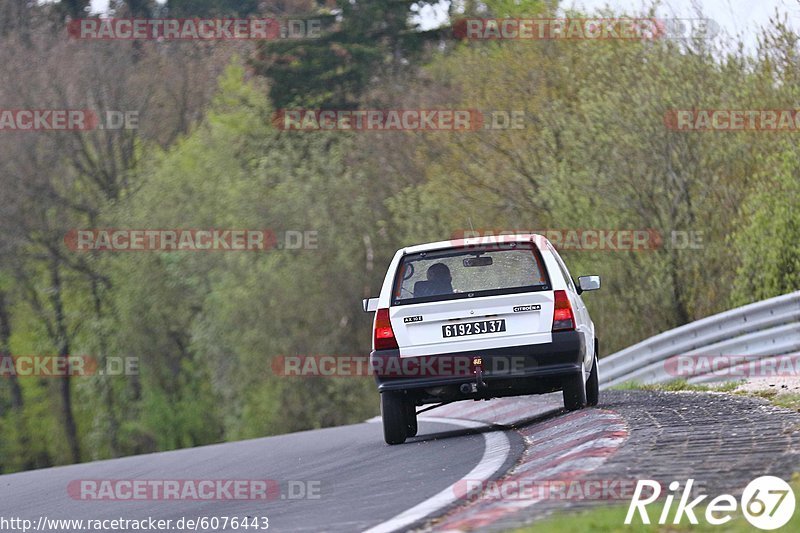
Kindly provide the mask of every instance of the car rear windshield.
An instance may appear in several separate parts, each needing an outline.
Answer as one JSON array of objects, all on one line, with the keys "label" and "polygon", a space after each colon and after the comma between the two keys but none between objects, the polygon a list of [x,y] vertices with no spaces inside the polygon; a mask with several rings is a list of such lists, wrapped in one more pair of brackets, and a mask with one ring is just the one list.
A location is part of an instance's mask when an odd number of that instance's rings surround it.
[{"label": "car rear windshield", "polygon": [[463,298],[550,289],[549,281],[538,251],[526,243],[509,243],[487,247],[458,248],[405,255],[399,266],[393,292],[393,305]]}]

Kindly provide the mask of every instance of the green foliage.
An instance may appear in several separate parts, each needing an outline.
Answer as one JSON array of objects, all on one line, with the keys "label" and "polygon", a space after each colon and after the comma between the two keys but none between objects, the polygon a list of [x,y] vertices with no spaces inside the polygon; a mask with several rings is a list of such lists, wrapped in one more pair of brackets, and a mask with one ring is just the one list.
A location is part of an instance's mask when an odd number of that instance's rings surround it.
[{"label": "green foliage", "polygon": [[322,8],[313,13],[300,13],[301,18],[318,23],[318,33],[309,38],[278,40],[262,43],[253,64],[257,72],[273,81],[269,94],[272,104],[279,109],[291,107],[332,108],[354,108],[365,102],[368,90],[376,80],[411,72],[404,65],[419,58],[425,43],[436,36],[438,32],[418,32],[411,21],[412,6],[419,7],[436,2],[412,0],[367,1],[335,0],[335,10]]},{"label": "green foliage", "polygon": [[739,386],[740,382],[732,381],[710,384],[691,384],[685,379],[678,379],[667,382],[655,384],[644,384],[633,381],[625,382],[611,388],[617,390],[637,390],[668,391],[673,392],[677,391],[716,392],[732,392]]},{"label": "green foliage", "polygon": [[167,0],[166,4],[167,12],[171,17],[195,17],[232,16],[245,17],[257,13],[259,6],[258,0]]},{"label": "green foliage", "polygon": [[[568,229],[653,229],[660,238],[649,252],[564,252],[565,260],[575,276],[594,272],[604,277],[604,290],[584,298],[599,329],[604,353],[609,353],[656,333],[728,308],[736,270],[748,253],[733,252],[728,237],[741,227],[740,210],[743,203],[767,216],[774,202],[754,191],[754,175],[774,167],[765,153],[784,161],[787,147],[774,138],[782,133],[672,131],[665,125],[665,113],[675,109],[778,108],[794,100],[795,85],[770,83],[777,75],[792,71],[791,60],[781,66],[773,56],[793,58],[792,52],[770,54],[770,72],[758,70],[766,64],[722,49],[715,41],[603,41],[486,42],[461,44],[429,65],[419,91],[430,93],[429,85],[441,86],[447,106],[524,113],[526,126],[520,130],[484,130],[469,134],[422,137],[412,150],[424,175],[388,203],[408,241],[440,240],[463,228],[521,230]],[[798,272],[795,246],[777,245],[777,241],[793,242],[797,214],[796,171],[784,164],[783,179],[795,182],[781,187],[780,222],[755,219],[752,226],[773,236],[752,249],[749,267],[751,285],[762,282],[753,274],[755,265],[769,247],[773,276],[753,298],[794,290]],[[775,38],[775,47],[792,48],[797,41]],[[685,236],[690,234],[699,239],[692,247]]]},{"label": "green foliage", "polygon": [[785,408],[794,410],[800,412],[800,394],[793,393],[795,394],[779,394],[774,396],[771,400],[774,405]]},{"label": "green foliage", "polygon": [[497,18],[506,17],[528,17],[541,14],[545,7],[545,3],[541,0],[488,0],[480,2],[489,16]]},{"label": "green foliage", "polygon": [[[221,437],[240,438],[361,420],[375,411],[365,398],[373,393],[371,380],[343,378],[340,383],[305,378],[292,383],[272,372],[271,360],[283,355],[364,353],[369,327],[353,296],[363,292],[364,274],[355,258],[364,256],[362,235],[375,232],[350,215],[371,210],[362,194],[364,177],[348,170],[343,157],[349,141],[328,135],[302,137],[276,133],[269,124],[270,106],[255,86],[243,83],[243,67],[233,65],[220,80],[220,91],[200,128],[151,163],[141,189],[113,217],[128,224],[167,227],[266,228],[280,236],[286,231],[316,231],[319,248],[246,253],[172,254],[139,257],[123,263],[115,278],[122,333],[116,349],[143,357],[143,432],[154,435],[159,449],[212,441]],[[185,363],[198,374],[186,373]]]},{"label": "green foliage", "polygon": [[[603,290],[584,297],[598,328],[603,356],[655,333],[727,308],[800,288],[799,152],[792,138],[761,132],[677,132],[664,127],[664,112],[680,108],[782,108],[797,100],[797,35],[777,24],[753,57],[706,42],[651,41],[445,42],[436,50],[425,46],[441,33],[417,31],[409,17],[414,2],[298,2],[286,10],[324,21],[320,39],[261,43],[253,58],[232,61],[217,81],[215,97],[200,109],[166,117],[172,127],[145,122],[121,156],[101,166],[117,148],[113,140],[65,147],[37,140],[29,146],[0,143],[4,155],[30,150],[2,168],[27,186],[10,181],[0,224],[12,228],[0,234],[0,288],[10,296],[11,353],[51,353],[68,339],[72,353],[138,359],[139,374],[74,378],[71,395],[84,460],[178,448],[360,421],[377,413],[377,395],[371,378],[287,378],[274,372],[278,357],[297,355],[365,355],[369,349],[370,316],[361,312],[359,299],[376,295],[392,252],[403,245],[446,239],[464,229],[655,229],[663,238],[662,246],[646,252],[564,252],[571,273],[603,275]],[[277,132],[270,123],[275,107],[366,107],[437,107],[525,113],[525,128],[457,133]],[[64,230],[77,227],[266,229],[281,237],[286,231],[314,232],[316,247],[241,253],[164,252],[75,254],[63,247]],[[0,470],[7,472],[70,462],[57,379],[20,379],[25,405],[12,409],[10,386],[0,378]],[[541,1],[464,2],[464,16],[531,16],[547,10]],[[255,3],[169,1],[169,15],[252,14]],[[154,108],[192,107],[195,71],[164,87]],[[703,234],[700,248],[673,246],[673,230]],[[136,66],[147,74],[168,72],[170,64],[150,56]],[[62,164],[77,149],[93,168]],[[51,182],[36,181],[53,168],[67,169]],[[228,60],[208,55],[214,76]],[[680,381],[660,388],[706,390]],[[61,274],[61,290],[55,291],[51,266]],[[183,48],[168,49],[179,58],[191,57]],[[56,321],[55,303],[63,305],[63,317]],[[54,324],[64,325],[67,335],[52,332]],[[13,225],[33,219],[39,226]]]},{"label": "green foliage", "polygon": [[741,264],[737,270],[732,301],[734,305],[741,305],[800,290],[800,248],[797,244],[800,240],[800,153],[795,142],[785,142],[784,151],[766,160],[763,173],[755,187],[755,192],[746,200],[743,210],[743,225],[730,239],[728,245],[741,259]]}]

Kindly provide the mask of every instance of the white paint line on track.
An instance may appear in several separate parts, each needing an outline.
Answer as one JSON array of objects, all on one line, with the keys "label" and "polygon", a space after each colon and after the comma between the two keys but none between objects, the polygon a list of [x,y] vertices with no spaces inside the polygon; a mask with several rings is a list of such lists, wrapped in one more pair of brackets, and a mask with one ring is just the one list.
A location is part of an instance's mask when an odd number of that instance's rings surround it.
[{"label": "white paint line on track", "polygon": [[[502,468],[510,453],[510,443],[508,437],[501,431],[490,430],[482,433],[485,443],[484,453],[477,465],[460,480],[428,499],[382,523],[367,530],[363,533],[386,533],[405,528],[450,505],[458,500],[456,485],[466,479],[473,480],[487,481]],[[487,423],[458,419],[434,417],[420,417],[420,420],[454,425],[469,429],[487,427]]]}]

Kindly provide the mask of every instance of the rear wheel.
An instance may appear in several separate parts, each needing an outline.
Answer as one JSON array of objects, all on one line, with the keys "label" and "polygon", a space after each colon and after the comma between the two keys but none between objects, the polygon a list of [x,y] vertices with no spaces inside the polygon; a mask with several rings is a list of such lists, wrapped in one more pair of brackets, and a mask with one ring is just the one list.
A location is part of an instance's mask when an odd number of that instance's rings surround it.
[{"label": "rear wheel", "polygon": [[407,420],[405,402],[403,398],[399,394],[390,392],[381,393],[381,409],[385,442],[390,445],[395,444],[402,444],[407,439]]},{"label": "rear wheel", "polygon": [[599,387],[598,364],[597,352],[595,354],[592,369],[586,383],[586,397],[588,406],[597,406],[599,402]]},{"label": "rear wheel", "polygon": [[586,392],[586,385],[584,381],[584,373],[582,371],[566,379],[563,386],[563,394],[564,406],[567,411],[573,411],[578,410],[586,406],[587,401]]},{"label": "rear wheel", "polygon": [[413,402],[407,401],[405,402],[406,410],[406,429],[407,437],[412,437],[417,435],[418,429],[417,416],[416,411],[416,407]]}]

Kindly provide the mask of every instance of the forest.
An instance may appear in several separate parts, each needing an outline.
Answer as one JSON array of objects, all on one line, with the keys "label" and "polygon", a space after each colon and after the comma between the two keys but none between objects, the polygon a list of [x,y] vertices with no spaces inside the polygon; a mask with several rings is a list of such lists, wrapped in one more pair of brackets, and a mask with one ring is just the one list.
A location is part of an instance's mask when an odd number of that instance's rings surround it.
[{"label": "forest", "polygon": [[[468,231],[540,231],[563,237],[562,254],[573,275],[600,274],[604,289],[584,298],[600,333],[601,357],[662,331],[740,305],[800,289],[800,129],[686,129],[688,110],[794,110],[800,101],[800,44],[785,15],[777,12],[751,49],[727,33],[616,39],[469,39],[458,27],[462,18],[652,17],[654,12],[575,13],[543,0],[469,0],[451,3],[448,22],[436,28],[422,28],[419,13],[426,0],[244,0],[112,0],[114,18],[233,18],[307,21],[317,34],[273,39],[80,39],[73,36],[74,20],[90,17],[87,0],[41,3],[0,0],[1,109],[86,109],[106,120],[117,117],[126,127],[0,132],[0,361],[31,354],[93,361],[96,370],[85,375],[21,375],[0,364],[0,474],[358,422],[377,414],[379,401],[372,378],[291,377],[275,372],[275,360],[292,355],[364,355],[370,351],[371,316],[361,310],[361,299],[377,295],[390,257],[402,246],[461,237]],[[240,252],[79,250],[71,239],[75,232],[104,228],[200,230],[219,228],[267,231],[276,244],[264,250]],[[444,131],[285,127],[286,110],[476,110],[485,119],[479,128]],[[655,244],[644,249],[570,247],[569,232],[645,232]]]}]

